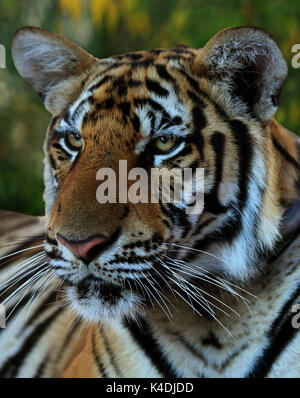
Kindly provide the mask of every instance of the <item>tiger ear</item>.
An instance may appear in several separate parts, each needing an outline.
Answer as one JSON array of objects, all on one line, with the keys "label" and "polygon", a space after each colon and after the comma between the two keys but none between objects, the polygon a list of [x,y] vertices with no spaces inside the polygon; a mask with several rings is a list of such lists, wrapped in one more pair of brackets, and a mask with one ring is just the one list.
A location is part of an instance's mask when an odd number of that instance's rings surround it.
[{"label": "tiger ear", "polygon": [[92,67],[92,65],[98,60],[69,40],[57,34],[47,32],[39,28],[33,27],[23,27],[16,31],[13,38],[12,47],[12,54],[15,65],[18,71],[25,81],[29,83],[39,94],[42,98],[47,109],[53,114],[57,113],[62,110],[71,98],[75,91],[79,89],[80,83],[79,76]]},{"label": "tiger ear", "polygon": [[274,39],[264,30],[254,27],[241,27],[237,28],[230,28],[223,30],[213,37],[199,53],[195,61],[195,65],[199,72],[204,73],[209,80],[221,88],[221,93],[230,98],[236,108],[238,114],[243,114],[251,112],[263,122],[268,122],[273,116],[278,108],[281,89],[287,75],[288,68],[281,51]]}]

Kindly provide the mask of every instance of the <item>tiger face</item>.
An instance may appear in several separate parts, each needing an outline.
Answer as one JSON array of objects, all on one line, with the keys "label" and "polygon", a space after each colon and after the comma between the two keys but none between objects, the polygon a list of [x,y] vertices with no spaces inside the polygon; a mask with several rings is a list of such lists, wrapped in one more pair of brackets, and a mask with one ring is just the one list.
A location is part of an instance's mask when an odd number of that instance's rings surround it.
[{"label": "tiger face", "polygon": [[[261,251],[272,249],[277,237],[282,213],[280,205],[283,199],[279,187],[279,166],[273,151],[270,125],[278,104],[279,93],[287,72],[287,66],[277,45],[267,33],[259,29],[245,27],[224,30],[211,39],[202,50],[185,46],[130,53],[101,60],[95,58],[65,38],[36,28],[23,28],[16,32],[13,42],[14,62],[21,76],[38,91],[52,116],[45,143],[45,198],[48,223],[45,248],[51,267],[64,282],[71,306],[87,320],[118,319],[146,311],[168,299],[169,294],[176,292],[181,299],[188,300],[184,287],[203,274],[222,275],[231,280],[244,281],[256,274],[255,262]],[[129,171],[136,167],[143,168],[149,177],[151,169],[204,169],[204,208],[199,214],[188,214],[192,198],[184,196],[181,203],[129,202],[118,200],[114,203],[99,203],[96,193],[99,186],[97,171],[107,168],[115,173],[118,190],[119,162],[125,160]]]}]

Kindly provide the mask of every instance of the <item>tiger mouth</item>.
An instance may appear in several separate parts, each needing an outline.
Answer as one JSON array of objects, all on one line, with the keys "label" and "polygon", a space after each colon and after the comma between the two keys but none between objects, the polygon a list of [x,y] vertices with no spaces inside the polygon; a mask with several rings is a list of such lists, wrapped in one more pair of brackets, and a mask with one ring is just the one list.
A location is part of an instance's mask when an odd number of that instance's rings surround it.
[{"label": "tiger mouth", "polygon": [[128,283],[125,279],[120,286],[119,284],[90,276],[89,276],[77,283],[66,281],[66,290],[67,300],[70,306],[70,309],[87,321],[103,323],[103,321],[110,322],[123,320],[133,317],[134,319],[145,311],[149,305],[145,297],[132,286],[130,289]]},{"label": "tiger mouth", "polygon": [[133,295],[138,296],[141,301],[145,302],[146,301],[141,288],[131,283],[127,279],[123,280],[121,284],[100,278],[90,275],[77,283],[72,282],[68,279],[64,279],[63,282],[66,287],[72,289],[74,295],[74,292],[77,300],[82,301],[93,299],[93,300],[101,302],[103,304],[115,305],[119,300],[126,300],[128,295]]}]

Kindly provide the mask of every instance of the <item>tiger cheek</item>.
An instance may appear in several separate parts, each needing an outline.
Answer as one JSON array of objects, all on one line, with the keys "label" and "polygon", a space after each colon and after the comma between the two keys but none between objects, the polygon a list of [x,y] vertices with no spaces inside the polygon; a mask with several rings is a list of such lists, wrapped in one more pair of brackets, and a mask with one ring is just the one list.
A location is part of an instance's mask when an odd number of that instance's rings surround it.
[{"label": "tiger cheek", "polygon": [[146,228],[156,232],[162,237],[164,237],[166,233],[166,227],[163,222],[163,214],[160,205],[157,203],[139,203],[134,205],[136,213],[138,214],[138,216],[144,223]]}]

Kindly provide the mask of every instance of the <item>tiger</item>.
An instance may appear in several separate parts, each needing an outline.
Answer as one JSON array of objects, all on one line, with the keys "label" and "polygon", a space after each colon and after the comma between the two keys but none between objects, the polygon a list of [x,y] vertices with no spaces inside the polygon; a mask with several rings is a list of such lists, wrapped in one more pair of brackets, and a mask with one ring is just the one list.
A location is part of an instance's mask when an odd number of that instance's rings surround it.
[{"label": "tiger", "polygon": [[[224,29],[211,38],[202,48],[193,48],[186,45],[127,53],[102,59],[96,58],[63,36],[34,27],[21,27],[12,38],[12,57],[18,73],[38,93],[51,117],[44,144],[44,189],[45,216],[35,217],[5,211],[1,212],[0,301],[6,312],[6,327],[0,328],[0,377],[55,378],[254,378],[300,377],[300,342],[297,306],[300,301],[300,251],[299,138],[276,121],[275,116],[288,68],[279,46],[270,34],[258,27],[243,26]],[[182,201],[99,201],[96,194],[99,187],[98,170],[108,169],[120,176],[119,163],[127,160],[128,171],[140,166],[149,175],[152,169],[204,171],[203,208],[198,213],[188,212],[201,187],[195,184],[193,195],[182,195]],[[174,191],[174,179],[169,188]]]}]

